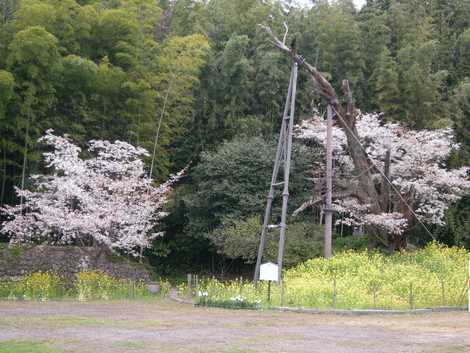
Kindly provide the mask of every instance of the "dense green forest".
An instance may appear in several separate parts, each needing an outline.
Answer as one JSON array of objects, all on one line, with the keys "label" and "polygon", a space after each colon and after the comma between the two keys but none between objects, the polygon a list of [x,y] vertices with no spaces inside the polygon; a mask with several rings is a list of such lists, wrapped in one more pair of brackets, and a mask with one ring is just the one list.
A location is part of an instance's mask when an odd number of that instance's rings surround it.
[{"label": "dense green forest", "polygon": [[[258,24],[267,24],[279,33],[284,31],[283,22],[289,23],[289,41],[295,38],[297,48],[310,63],[315,64],[337,88],[345,77],[350,80],[357,106],[364,112],[381,111],[389,121],[400,121],[415,129],[453,126],[462,147],[448,163],[457,166],[470,164],[470,1],[463,0],[369,0],[361,10],[356,10],[351,0],[312,0],[310,6],[302,7],[290,1],[257,0],[0,0],[0,205],[17,203],[13,187],[28,186],[28,176],[41,171],[41,147],[36,141],[49,127],[61,134],[66,133],[81,143],[93,139],[121,140],[144,147],[155,154],[155,163],[147,162],[158,182],[193,161],[188,175],[175,191],[167,207],[170,214],[162,224],[166,234],[147,254],[152,264],[161,268],[190,265],[230,271],[230,265],[253,262],[259,222],[269,184],[277,134],[289,77],[289,59],[272,46]],[[317,216],[305,215],[295,220],[288,230],[289,241],[286,262],[292,264],[321,253],[321,230]],[[470,247],[470,200],[467,196],[446,212],[447,225],[432,229],[442,242]],[[309,193],[311,186],[303,174],[314,162],[304,150],[310,147],[297,144],[295,148],[290,205],[294,210]],[[318,108],[319,99],[307,74],[301,73],[299,83],[297,120],[312,115]],[[416,245],[426,244],[430,239],[418,225],[410,237]]]}]

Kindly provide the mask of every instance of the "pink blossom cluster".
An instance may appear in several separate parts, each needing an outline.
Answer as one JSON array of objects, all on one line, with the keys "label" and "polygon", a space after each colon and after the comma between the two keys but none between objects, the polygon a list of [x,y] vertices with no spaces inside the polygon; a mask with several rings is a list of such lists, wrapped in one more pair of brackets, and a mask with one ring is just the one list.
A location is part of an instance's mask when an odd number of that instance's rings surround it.
[{"label": "pink blossom cluster", "polygon": [[[469,166],[458,169],[448,169],[446,163],[452,152],[458,149],[459,145],[455,143],[452,129],[448,128],[431,130],[411,130],[398,123],[384,122],[379,114],[363,114],[358,117],[356,124],[359,139],[374,166],[371,170],[375,182],[383,182],[383,176],[377,171],[384,170],[386,153],[389,149],[391,156],[390,172],[393,185],[412,208],[421,221],[433,224],[443,224],[444,213],[451,203],[470,191]],[[382,227],[386,232],[401,234],[406,230],[406,218],[398,206],[393,208],[390,213],[372,214],[368,212],[368,207],[356,198],[348,197],[341,200],[334,200],[335,208],[346,216],[342,221],[352,225],[369,224]],[[343,178],[353,180],[361,171],[355,171],[353,162],[347,151],[347,140],[344,132],[339,126],[334,126],[332,142],[336,170],[334,174]],[[324,147],[326,136],[326,121],[320,117],[315,116],[297,125],[295,131],[296,138],[312,140]],[[396,200],[395,207],[399,202],[399,196],[392,191],[392,195]]]},{"label": "pink blossom cluster", "polygon": [[31,177],[33,186],[32,190],[17,190],[17,195],[25,201],[17,206],[7,206],[1,210],[6,213],[9,219],[3,225],[0,231],[9,234],[11,243],[37,243],[90,245],[99,244],[113,250],[117,250],[137,256],[140,249],[148,247],[152,239],[161,233],[152,233],[164,213],[160,212],[166,201],[173,184],[184,175],[184,169],[156,188],[151,180],[147,175],[142,157],[148,156],[147,151],[121,141],[114,142],[95,140],[90,141],[86,160],[81,157],[81,149],[68,138],[55,135],[50,129],[39,141],[53,148],[51,152],[44,153],[44,160],[51,173],[47,175],[35,175]]}]

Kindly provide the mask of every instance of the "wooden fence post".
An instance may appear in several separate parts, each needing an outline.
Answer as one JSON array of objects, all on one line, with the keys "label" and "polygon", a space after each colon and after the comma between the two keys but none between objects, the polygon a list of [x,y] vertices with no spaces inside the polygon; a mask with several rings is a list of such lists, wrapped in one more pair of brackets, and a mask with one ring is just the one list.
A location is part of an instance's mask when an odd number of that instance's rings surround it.
[{"label": "wooden fence post", "polygon": [[334,278],[333,285],[333,308],[336,309],[337,301],[337,293],[336,282],[336,278]]},{"label": "wooden fence post", "polygon": [[377,286],[374,285],[373,290],[373,304],[375,310],[377,307]]},{"label": "wooden fence post", "polygon": [[442,302],[442,306],[445,306],[445,287],[444,282],[445,281],[441,280],[441,295],[442,299],[441,300]]},{"label": "wooden fence post", "polygon": [[284,306],[284,302],[285,288],[284,280],[281,281],[280,290],[280,306],[282,307]]},{"label": "wooden fence post", "polygon": [[192,274],[187,274],[187,283],[188,291],[187,296],[190,297],[191,297],[192,289]]},{"label": "wooden fence post", "polygon": [[414,299],[413,288],[413,284],[414,283],[410,282],[409,299],[410,309],[413,310],[414,308]]}]

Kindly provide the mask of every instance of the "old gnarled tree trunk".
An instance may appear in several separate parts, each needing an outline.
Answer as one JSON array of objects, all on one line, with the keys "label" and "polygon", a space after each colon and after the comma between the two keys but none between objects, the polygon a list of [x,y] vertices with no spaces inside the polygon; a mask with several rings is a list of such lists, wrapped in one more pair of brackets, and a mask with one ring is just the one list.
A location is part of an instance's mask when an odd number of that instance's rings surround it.
[{"label": "old gnarled tree trunk", "polygon": [[[343,131],[347,138],[348,152],[353,161],[357,176],[357,182],[345,180],[335,180],[335,188],[343,191],[333,193],[333,198],[340,198],[346,195],[355,197],[365,204],[369,204],[371,213],[379,214],[388,212],[390,192],[387,179],[382,179],[381,185],[377,188],[373,173],[377,171],[375,166],[370,160],[367,154],[361,146],[356,125],[356,120],[360,112],[354,105],[353,97],[348,80],[343,80],[342,87],[345,103],[341,104],[335,89],[332,85],[318,69],[307,62],[298,54],[297,50],[290,48],[286,45],[286,34],[281,42],[268,26],[258,25],[268,33],[274,45],[289,56],[309,73],[323,102],[332,106],[335,118],[335,122]],[[388,246],[391,251],[407,247],[405,235],[392,234],[386,235],[375,227],[368,227],[368,232],[371,237],[370,244],[375,244],[377,240]],[[297,212],[323,202],[323,195],[316,194],[296,211]],[[324,180],[319,180],[319,186],[314,189],[318,190],[323,189]]]}]

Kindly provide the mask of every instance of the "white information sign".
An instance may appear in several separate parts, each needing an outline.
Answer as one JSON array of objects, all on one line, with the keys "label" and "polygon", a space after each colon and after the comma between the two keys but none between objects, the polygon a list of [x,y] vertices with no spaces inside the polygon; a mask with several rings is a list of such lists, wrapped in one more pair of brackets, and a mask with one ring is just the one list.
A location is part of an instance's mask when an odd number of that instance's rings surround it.
[{"label": "white information sign", "polygon": [[278,265],[270,262],[263,264],[260,267],[260,280],[269,281],[273,281],[277,282],[278,278]]}]

